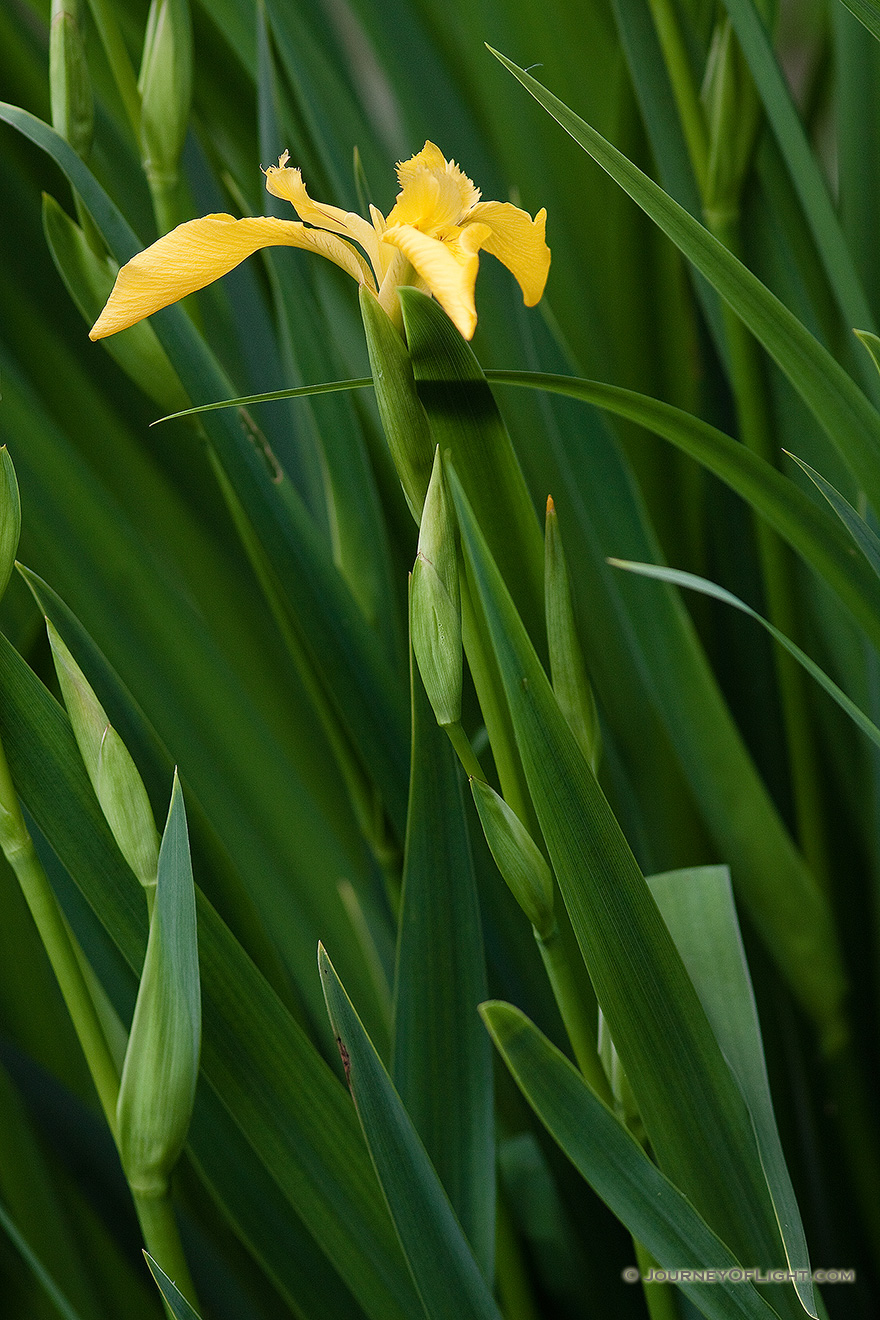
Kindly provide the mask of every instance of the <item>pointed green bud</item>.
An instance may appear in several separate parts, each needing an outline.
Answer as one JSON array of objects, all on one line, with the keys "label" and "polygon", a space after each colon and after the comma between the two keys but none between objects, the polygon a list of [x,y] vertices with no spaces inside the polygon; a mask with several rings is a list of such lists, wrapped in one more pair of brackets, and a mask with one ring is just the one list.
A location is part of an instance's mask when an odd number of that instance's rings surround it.
[{"label": "pointed green bud", "polygon": [[459,724],[461,714],[462,674],[462,642],[460,613],[433,565],[419,554],[412,571],[410,601],[410,621],[412,645],[423,683],[438,723],[442,726]]},{"label": "pointed green bud", "polygon": [[601,755],[601,734],[594,696],[588,679],[575,623],[568,573],[553,499],[548,497],[545,530],[545,594],[546,618],[552,685],[558,704],[595,774]]},{"label": "pointed green bud", "polygon": [[138,87],[141,95],[141,149],[145,171],[150,178],[168,184],[176,179],[190,113],[192,85],[192,27],[188,0],[152,0],[148,18]]},{"label": "pointed green bud", "polygon": [[159,854],[159,839],[146,790],[130,755],[118,734],[112,727],[100,702],[53,624],[47,618],[47,631],[60,687],[84,764],[103,812],[121,852],[143,886],[149,891],[156,883]]},{"label": "pointed green bud", "polygon": [[11,576],[20,537],[21,517],[19,491],[13,463],[6,446],[0,447],[0,598],[2,598]]},{"label": "pointed green bud", "polygon": [[143,1195],[161,1195],[184,1146],[190,1124],[198,1072],[201,1035],[201,1008],[194,885],[182,791],[175,771],[170,809],[159,856],[158,881],[146,954],[121,1081],[117,1113],[118,1138],[121,1161],[132,1190]]},{"label": "pointed green bud", "polygon": [[423,511],[418,541],[418,550],[421,556],[433,565],[457,609],[460,603],[456,537],[457,524],[443,469],[439,446],[435,450],[432,471]]},{"label": "pointed green bud", "polygon": [[[89,326],[93,325],[109,297],[119,270],[118,264],[109,256],[95,251],[83,229],[70,218],[53,197],[43,194],[43,224],[45,236],[55,265],[73,301]],[[103,347],[133,381],[167,413],[188,408],[190,400],[148,320],[144,320],[125,330],[102,341]]]},{"label": "pointed green bud", "polygon": [[438,722],[443,727],[460,721],[462,682],[462,643],[455,518],[444,475],[440,453],[437,447],[421,520],[417,559],[412,573],[410,607],[412,644],[424,685]]},{"label": "pointed green bud", "polygon": [[708,128],[709,148],[703,202],[706,213],[716,225],[723,225],[738,214],[742,189],[754,147],[760,118],[760,104],[751,75],[728,16],[724,15],[716,25],[711,42],[702,92]]},{"label": "pointed green bud", "polygon": [[600,1059],[611,1089],[615,1110],[640,1141],[644,1141],[645,1137],[644,1128],[636,1100],[627,1076],[607,1027],[605,1019],[600,1008],[598,1022],[598,1050]]},{"label": "pointed green bud", "polygon": [[385,311],[380,307],[376,296],[363,284],[360,288],[360,303],[376,399],[386,439],[408,505],[417,526],[420,521],[434,461],[434,448],[427,416],[418,395],[410,356],[402,337]]},{"label": "pointed green bud", "polygon": [[94,129],[94,103],[79,18],[77,0],[53,0],[50,35],[49,75],[52,125],[55,129],[73,148],[81,158],[85,159],[90,151]]},{"label": "pointed green bud", "polygon": [[469,784],[488,845],[501,875],[540,938],[546,939],[555,928],[553,878],[548,864],[523,824],[504,800],[487,783],[472,777]]}]

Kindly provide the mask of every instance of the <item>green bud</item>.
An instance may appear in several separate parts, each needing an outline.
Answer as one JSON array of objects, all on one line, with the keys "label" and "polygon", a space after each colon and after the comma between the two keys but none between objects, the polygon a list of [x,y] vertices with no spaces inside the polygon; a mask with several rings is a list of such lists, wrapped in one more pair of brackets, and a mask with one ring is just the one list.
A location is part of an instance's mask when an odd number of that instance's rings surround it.
[{"label": "green bud", "polygon": [[[93,324],[109,297],[119,269],[118,264],[107,255],[95,251],[83,230],[66,213],[53,197],[43,194],[43,228],[54,263],[72,299],[89,326]],[[135,383],[167,413],[188,408],[190,400],[148,320],[144,320],[128,329],[102,340],[103,347]]]},{"label": "green bud", "polygon": [[412,645],[424,686],[438,723],[442,726],[459,724],[461,714],[462,674],[462,644],[460,612],[432,564],[419,553],[412,572],[410,602],[410,620]]},{"label": "green bud", "polygon": [[170,807],[159,858],[157,891],[151,919],[147,950],[122,1075],[117,1111],[119,1149],[123,1167],[133,1191],[146,1195],[162,1195],[184,1145],[191,1120],[198,1071],[201,1035],[201,1009],[195,898],[184,803],[176,771]]},{"label": "green bud", "polygon": [[172,182],[176,178],[190,113],[192,82],[192,28],[188,0],[152,0],[148,18],[138,86],[141,97],[141,148],[145,170],[151,178]]},{"label": "green bud", "polygon": [[588,679],[575,623],[568,573],[558,526],[558,520],[552,499],[548,497],[545,532],[545,592],[546,620],[552,684],[559,706],[593,771],[597,771],[601,753],[601,734],[594,696]]},{"label": "green bud", "polygon": [[53,0],[50,35],[49,75],[52,125],[55,129],[73,148],[81,158],[85,159],[90,151],[94,129],[94,103],[82,35],[79,24],[77,0]]},{"label": "green bud", "polygon": [[9,581],[14,564],[20,536],[21,518],[19,492],[13,462],[4,444],[0,449],[0,598],[2,598]]},{"label": "green bud", "polygon": [[410,355],[400,334],[371,291],[363,284],[360,289],[360,303],[377,403],[388,446],[408,505],[416,524],[420,523],[434,460],[434,449],[428,419],[418,395]]},{"label": "green bud", "polygon": [[53,624],[47,618],[47,631],[61,690],[83,761],[103,812],[121,852],[143,886],[149,891],[155,886],[159,857],[159,839],[146,790],[130,755],[118,734],[112,727],[100,702]]},{"label": "green bud", "polygon": [[721,224],[738,213],[740,195],[755,144],[760,114],[760,104],[749,69],[733,30],[729,17],[725,16],[716,24],[711,43],[702,92],[708,127],[709,149],[703,202],[706,213],[713,216],[716,224]]},{"label": "green bud", "polygon": [[470,784],[475,804],[487,842],[500,873],[520,906],[532,924],[539,938],[546,939],[555,928],[553,878],[548,864],[528,832],[506,802],[487,783],[471,777]]},{"label": "green bud", "polygon": [[421,556],[433,565],[457,609],[460,603],[456,538],[457,524],[444,474],[440,451],[438,445],[435,449],[432,471],[422,516],[418,541],[418,550]]},{"label": "green bud", "polygon": [[604,1016],[600,1008],[598,1024],[598,1052],[613,1095],[615,1110],[638,1139],[644,1142],[645,1136],[644,1129],[637,1103],[626,1073],[608,1029]]}]

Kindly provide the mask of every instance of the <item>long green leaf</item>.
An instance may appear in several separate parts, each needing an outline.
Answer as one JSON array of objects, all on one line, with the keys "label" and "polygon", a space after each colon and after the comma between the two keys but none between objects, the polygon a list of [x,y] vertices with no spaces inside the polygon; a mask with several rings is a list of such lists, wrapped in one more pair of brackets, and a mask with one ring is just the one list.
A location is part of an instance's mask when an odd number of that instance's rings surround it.
[{"label": "long green leaf", "polygon": [[532,799],[565,902],[603,1013],[633,1089],[660,1166],[742,1259],[779,1259],[782,1250],[747,1111],[674,946],[618,824],[567,725],[457,480],[452,472],[452,486],[469,573],[487,621],[501,672]]},{"label": "long green leaf", "polygon": [[319,945],[318,961],[328,1010],[365,1137],[401,1243],[427,1316],[432,1320],[500,1320],[499,1312],[435,1171],[411,1121],[324,950]]},{"label": "long green leaf", "polygon": [[749,1107],[761,1159],[776,1212],[788,1263],[801,1302],[809,1316],[817,1316],[809,1257],[804,1230],[776,1124],[758,1018],[747,961],[742,943],[727,867],[692,868],[649,877],[648,884],[692,980],[718,1040]]},{"label": "long green leaf", "polygon": [[439,1176],[486,1279],[492,1280],[494,1269],[495,1209],[495,1150],[491,1048],[476,1011],[487,992],[478,901],[457,759],[427,700],[417,666],[411,665],[413,721],[412,767],[394,993],[394,1045],[392,1074],[395,1086]]},{"label": "long green leaf", "polygon": [[792,458],[810,478],[825,497],[861,551],[874,573],[880,576],[880,539],[870,526],[851,504],[824,477],[808,464],[792,453]]},{"label": "long green leaf", "polygon": [[200,1317],[173,1282],[146,1250],[144,1254],[149,1268],[174,1320],[200,1320]]},{"label": "long green leaf", "polygon": [[880,730],[819,666],[788,637],[739,598],[718,585],[696,575],[663,566],[636,563],[620,560],[610,560],[613,566],[670,584],[692,589],[733,607],[759,622],[806,670],[872,741],[880,747]]},{"label": "long green leaf", "polygon": [[[625,1127],[593,1093],[573,1066],[518,1009],[498,1001],[482,1005],[482,1014],[509,1069],[540,1120],[589,1184],[664,1269],[691,1272],[703,1270],[720,1273],[738,1268],[738,1260],[671,1181],[654,1165]],[[678,1285],[709,1320],[732,1320],[733,1316],[769,1320],[776,1314],[751,1282],[737,1283],[721,1277],[716,1283],[683,1281]]]},{"label": "long green leaf", "polygon": [[[648,428],[697,460],[744,498],[838,594],[871,638],[880,646],[880,587],[863,561],[853,556],[850,541],[815,502],[765,460],[706,422],[666,403],[620,387],[547,373],[492,371],[486,373],[490,384],[528,387],[578,399]],[[795,458],[811,477],[812,470]]]},{"label": "long green leaf", "polygon": [[[388,1220],[377,1200],[375,1182],[345,1092],[209,904],[199,897],[198,908],[203,1015],[202,1069],[262,1164],[269,1171],[321,1247],[342,1272],[366,1312],[379,1320],[414,1318],[419,1308]],[[139,968],[144,960],[145,914],[141,888],[121,860],[95,801],[65,715],[5,639],[0,639],[0,733],[21,798],[131,967]],[[202,1145],[214,1142],[212,1132],[193,1124],[189,1138],[197,1159]]]},{"label": "long green leaf", "polygon": [[880,5],[874,0],[842,0],[846,7],[865,27],[876,39],[880,42]]},{"label": "long green leaf", "polygon": [[60,1315],[66,1320],[82,1320],[82,1316],[72,1306],[61,1289],[32,1250],[1,1202],[0,1203],[0,1225],[21,1255]]},{"label": "long green leaf", "polygon": [[851,378],[790,311],[752,273],[686,211],[597,132],[532,77],[494,50],[498,59],[594,160],[635,200],[717,290],[781,367],[837,448],[876,508],[880,506],[880,416]]}]

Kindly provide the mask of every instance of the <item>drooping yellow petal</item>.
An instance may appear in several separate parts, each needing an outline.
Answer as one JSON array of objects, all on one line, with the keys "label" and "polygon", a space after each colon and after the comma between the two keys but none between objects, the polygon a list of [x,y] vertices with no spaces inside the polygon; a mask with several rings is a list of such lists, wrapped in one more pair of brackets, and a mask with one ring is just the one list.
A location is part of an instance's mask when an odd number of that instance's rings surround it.
[{"label": "drooping yellow petal", "polygon": [[265,172],[267,190],[274,195],[291,203],[301,220],[311,225],[342,235],[359,243],[375,268],[378,255],[378,238],[374,225],[355,213],[323,203],[315,203],[308,194],[299,169],[286,166],[286,153],[280,158],[278,167],[269,167]]},{"label": "drooping yellow petal", "polygon": [[472,224],[460,231],[456,231],[443,241],[433,238],[408,225],[396,225],[386,230],[383,239],[401,250],[464,337],[470,340],[476,327],[477,317],[474,301],[474,290],[479,260],[478,252],[483,241],[489,238],[491,231],[487,225]]},{"label": "drooping yellow petal", "polygon": [[551,255],[545,240],[546,210],[542,209],[533,221],[526,212],[506,202],[479,202],[468,214],[468,223],[475,222],[487,226],[491,232],[490,237],[481,243],[481,247],[502,262],[512,273],[520,284],[526,306],[535,306],[542,296],[548,275]]},{"label": "drooping yellow petal", "polygon": [[220,278],[257,250],[267,246],[284,245],[316,251],[374,290],[375,284],[366,262],[347,242],[333,234],[308,228],[301,223],[266,217],[236,219],[227,214],[213,214],[180,225],[130,261],[119,272],[111,296],[89,335],[93,341],[124,329]]}]

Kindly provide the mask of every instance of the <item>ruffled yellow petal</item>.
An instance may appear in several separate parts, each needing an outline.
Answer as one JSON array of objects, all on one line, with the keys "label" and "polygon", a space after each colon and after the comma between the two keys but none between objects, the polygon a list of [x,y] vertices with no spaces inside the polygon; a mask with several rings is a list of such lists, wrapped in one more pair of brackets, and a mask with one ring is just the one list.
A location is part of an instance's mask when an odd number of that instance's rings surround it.
[{"label": "ruffled yellow petal", "polygon": [[440,237],[450,228],[459,224],[480,198],[480,192],[454,162],[447,162],[435,145],[427,141],[425,147],[408,161],[400,163],[397,168],[401,191],[387,222],[389,226],[399,224],[418,226],[423,232]]},{"label": "ruffled yellow petal", "polygon": [[523,292],[525,304],[530,307],[536,305],[543,294],[549,270],[551,255],[545,240],[546,210],[542,209],[533,221],[527,213],[509,203],[495,202],[480,202],[472,208],[468,216],[468,223],[475,222],[487,226],[491,232],[490,237],[481,243],[481,247],[502,262],[516,278]]},{"label": "ruffled yellow petal", "polygon": [[366,262],[349,244],[335,235],[307,228],[299,222],[264,217],[236,219],[227,214],[215,214],[181,224],[121,268],[108,302],[91,331],[90,338],[96,340],[126,328],[223,276],[258,249],[275,244],[317,251],[375,291],[375,284]]},{"label": "ruffled yellow petal", "polygon": [[280,158],[278,167],[270,167],[265,171],[267,191],[292,204],[300,219],[308,224],[342,235],[359,243],[375,268],[378,255],[379,240],[374,226],[357,214],[322,203],[316,203],[309,197],[298,168],[286,167],[286,153]]},{"label": "ruffled yellow petal", "polygon": [[473,224],[460,231],[456,231],[443,241],[433,238],[408,225],[398,225],[385,231],[384,240],[401,250],[465,339],[471,339],[476,326],[477,316],[474,301],[474,289],[479,261],[478,253],[482,242],[490,237],[491,231],[487,225]]}]

